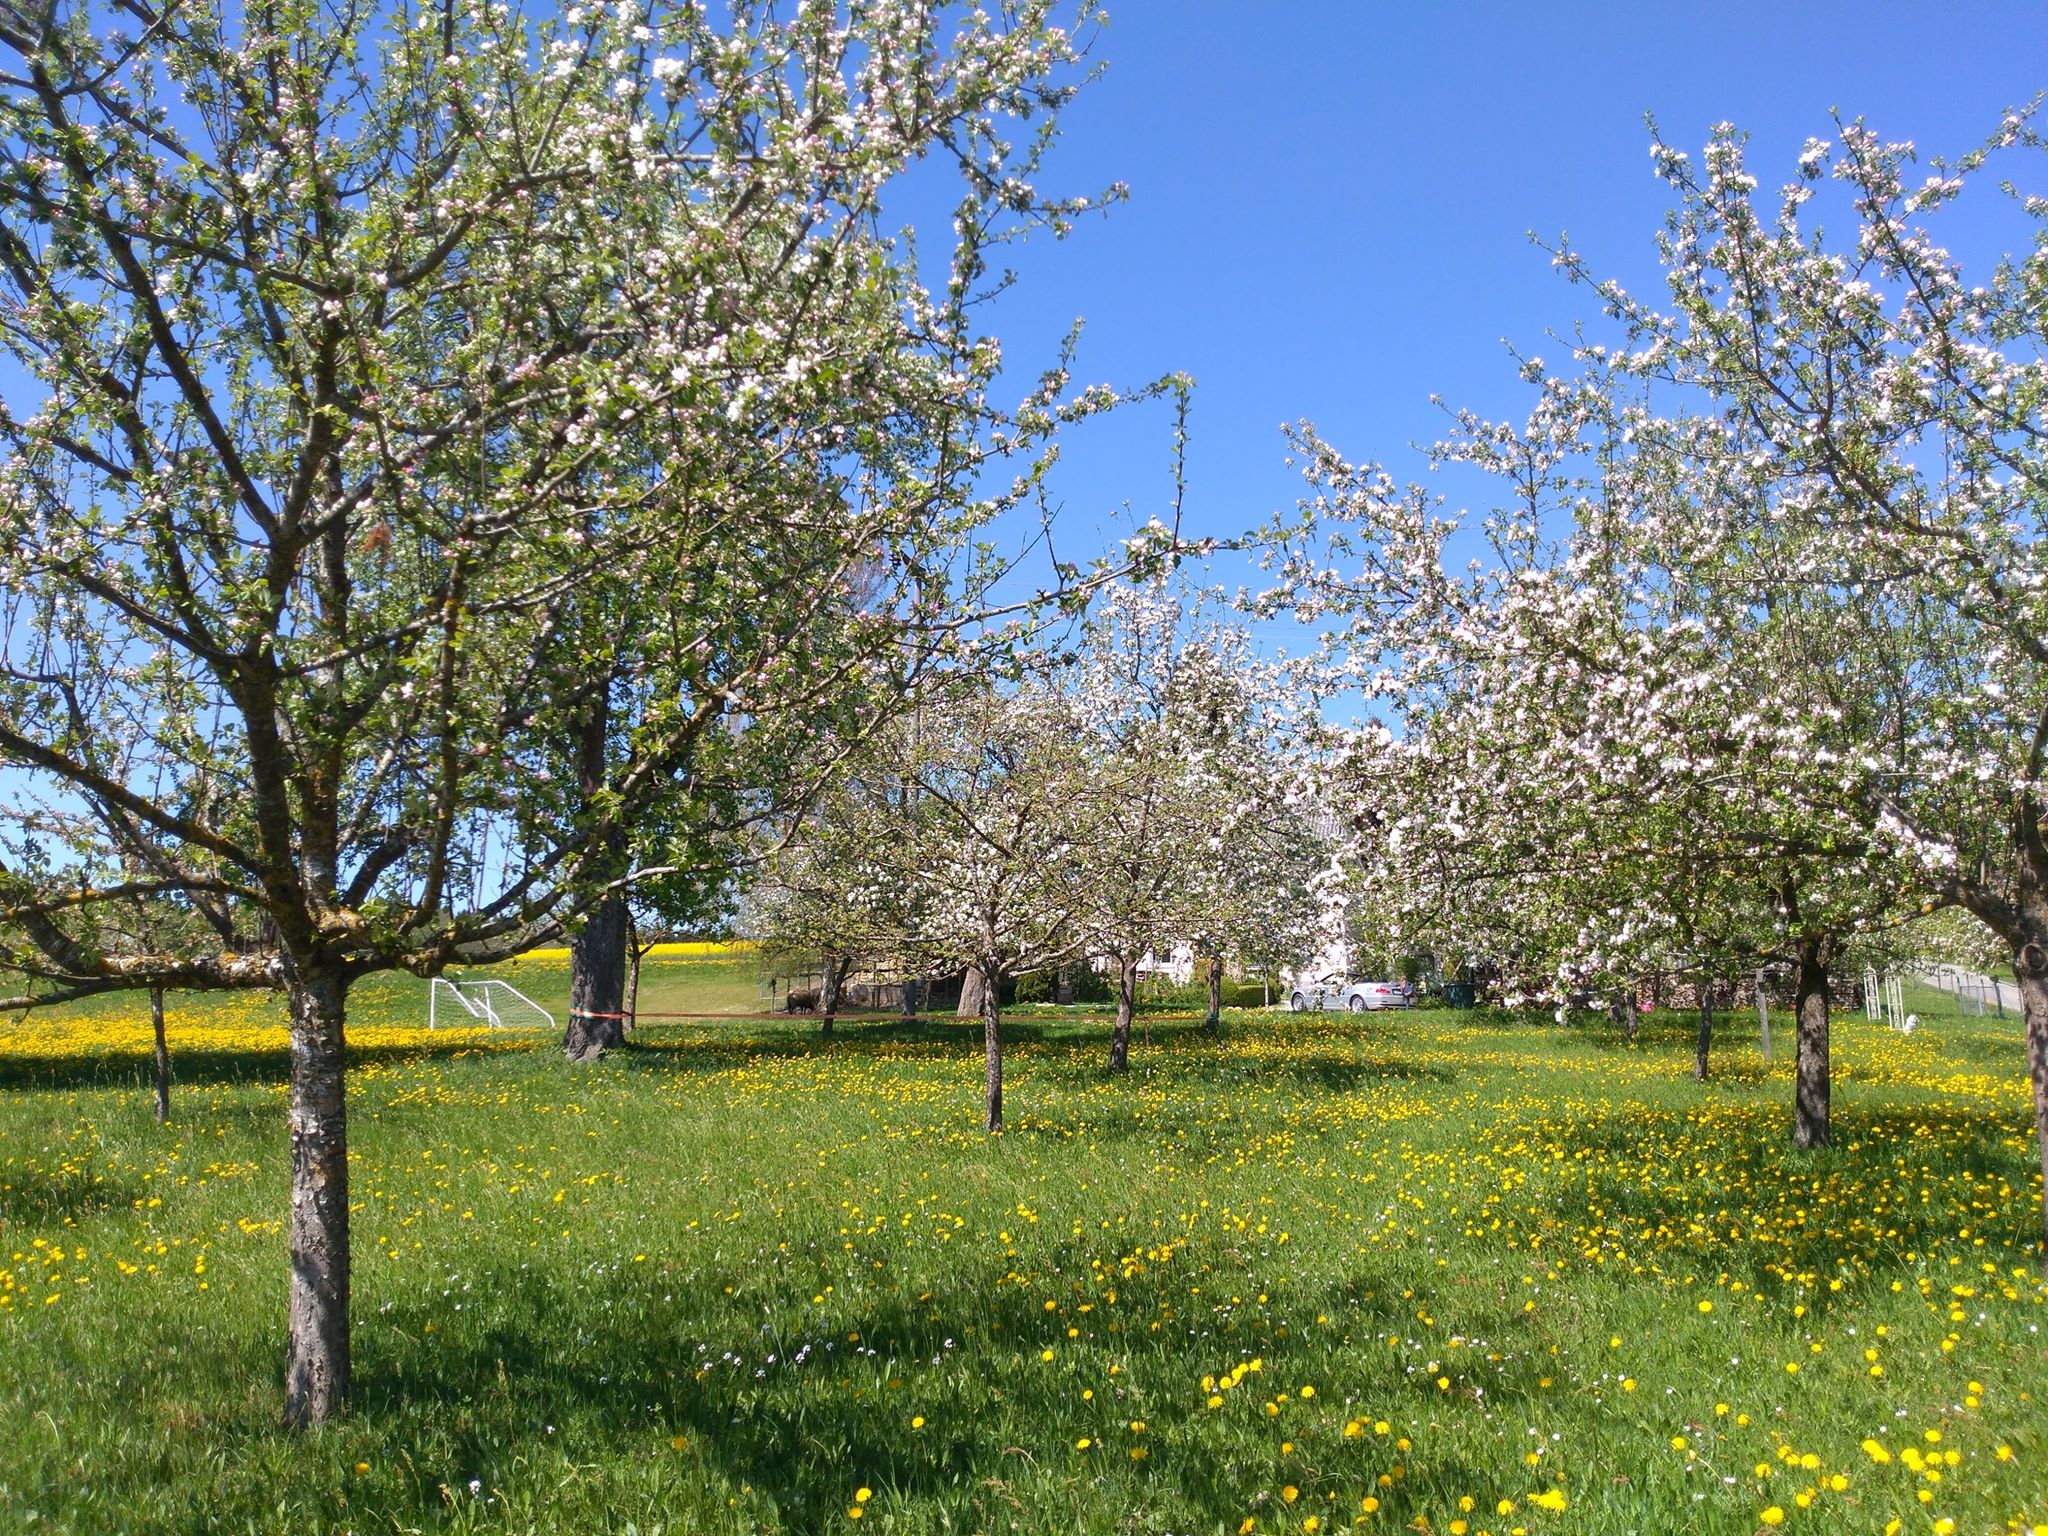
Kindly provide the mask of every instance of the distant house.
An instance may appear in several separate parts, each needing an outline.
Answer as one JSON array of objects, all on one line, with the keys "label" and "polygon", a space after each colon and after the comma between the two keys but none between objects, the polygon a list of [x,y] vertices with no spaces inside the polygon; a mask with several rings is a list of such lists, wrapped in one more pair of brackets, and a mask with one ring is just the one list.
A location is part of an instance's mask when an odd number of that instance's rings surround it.
[{"label": "distant house", "polygon": [[1185,986],[1194,978],[1196,958],[1192,945],[1183,942],[1175,944],[1163,960],[1150,950],[1138,962],[1139,975],[1164,975],[1176,986]]}]

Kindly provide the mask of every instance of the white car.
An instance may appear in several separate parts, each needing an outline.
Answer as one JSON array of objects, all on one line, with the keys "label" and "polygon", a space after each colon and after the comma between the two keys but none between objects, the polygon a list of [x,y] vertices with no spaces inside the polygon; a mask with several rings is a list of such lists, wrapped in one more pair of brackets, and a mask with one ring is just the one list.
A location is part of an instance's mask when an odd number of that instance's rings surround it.
[{"label": "white car", "polygon": [[1408,1008],[1411,1004],[1409,992],[1403,983],[1376,981],[1355,981],[1334,973],[1312,981],[1298,981],[1290,996],[1289,1005],[1294,1012],[1343,1009],[1355,1013],[1371,1010]]}]

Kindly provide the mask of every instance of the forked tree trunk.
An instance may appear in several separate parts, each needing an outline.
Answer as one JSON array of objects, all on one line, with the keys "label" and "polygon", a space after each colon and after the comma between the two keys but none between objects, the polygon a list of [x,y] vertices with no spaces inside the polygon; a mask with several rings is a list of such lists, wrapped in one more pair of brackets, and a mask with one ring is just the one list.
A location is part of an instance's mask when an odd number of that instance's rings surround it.
[{"label": "forked tree trunk", "polygon": [[1112,1037],[1109,1067],[1113,1072],[1127,1069],[1132,1024],[1134,1019],[1137,972],[1136,957],[1126,957],[1118,961],[1116,1014]]},{"label": "forked tree trunk", "polygon": [[1708,1081],[1713,1010],[1712,983],[1704,978],[1699,982],[1698,991],[1699,1020],[1694,1073],[1696,1080],[1703,1082]]},{"label": "forked tree trunk", "polygon": [[1818,937],[1806,936],[1800,940],[1795,978],[1795,1053],[1796,1061],[1794,1143],[1798,1148],[1815,1148],[1830,1144],[1831,1089],[1829,1027],[1831,946]]},{"label": "forked tree trunk", "polygon": [[292,1021],[288,1105],[290,1148],[288,1323],[284,1415],[288,1427],[301,1428],[331,1420],[345,1404],[350,1376],[349,1303],[350,1273],[349,1201],[346,1135],[344,1018],[347,984],[338,974],[295,975],[287,984]]},{"label": "forked tree trunk", "polygon": [[1223,962],[1220,955],[1211,955],[1208,964],[1208,1010],[1204,1025],[1205,1029],[1213,1032],[1220,1028],[1221,995],[1223,971]]},{"label": "forked tree trunk", "polygon": [[609,897],[590,912],[571,942],[571,991],[569,1017],[564,1042],[564,1053],[571,1062],[589,1062],[625,1044],[623,1005],[628,952],[626,899],[620,892]]},{"label": "forked tree trunk", "polygon": [[158,1124],[167,1123],[170,1113],[170,1061],[167,1040],[163,988],[151,987],[150,992],[154,1047],[155,1118]]},{"label": "forked tree trunk", "polygon": [[985,977],[979,968],[970,971],[969,975],[983,978],[979,993],[979,1009],[983,1023],[986,1069],[986,1128],[992,1135],[1003,1130],[1003,1085],[1000,1006],[1000,973],[991,965]]}]

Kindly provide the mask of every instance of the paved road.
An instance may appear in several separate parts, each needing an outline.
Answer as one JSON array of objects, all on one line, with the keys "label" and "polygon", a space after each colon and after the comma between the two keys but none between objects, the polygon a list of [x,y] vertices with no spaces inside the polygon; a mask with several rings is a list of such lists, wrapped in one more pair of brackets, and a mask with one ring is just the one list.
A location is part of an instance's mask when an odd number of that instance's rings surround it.
[{"label": "paved road", "polygon": [[1920,980],[1936,988],[1964,998],[1974,998],[1981,1001],[1987,1010],[2017,1013],[2022,1009],[2018,985],[1954,967],[1940,966],[1923,969],[1917,973]]}]

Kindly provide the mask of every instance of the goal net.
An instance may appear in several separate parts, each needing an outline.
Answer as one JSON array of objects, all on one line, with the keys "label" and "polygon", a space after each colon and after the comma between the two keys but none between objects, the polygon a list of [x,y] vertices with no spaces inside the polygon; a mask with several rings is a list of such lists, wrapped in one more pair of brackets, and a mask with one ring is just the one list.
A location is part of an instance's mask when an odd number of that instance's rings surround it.
[{"label": "goal net", "polygon": [[555,1016],[505,981],[497,979],[463,980],[438,977],[431,980],[428,1028],[435,1029],[443,1018],[454,1027],[470,1027],[480,1023],[489,1028],[555,1028]]}]

